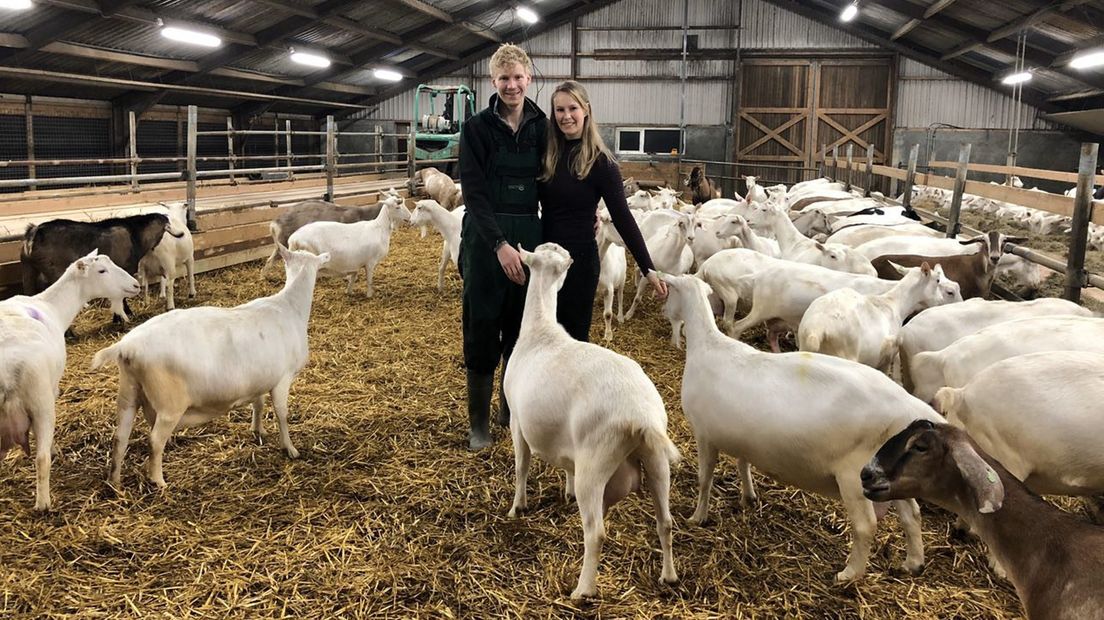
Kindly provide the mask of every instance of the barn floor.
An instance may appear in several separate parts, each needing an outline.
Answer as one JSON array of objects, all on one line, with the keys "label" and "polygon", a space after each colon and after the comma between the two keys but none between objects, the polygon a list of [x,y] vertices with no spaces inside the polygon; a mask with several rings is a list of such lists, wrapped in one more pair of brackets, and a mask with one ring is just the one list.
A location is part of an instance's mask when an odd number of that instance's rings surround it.
[{"label": "barn floor", "polygon": [[[635,495],[610,511],[599,577],[600,598],[578,604],[568,599],[581,565],[582,535],[577,509],[561,501],[562,476],[536,462],[530,480],[530,511],[517,521],[505,518],[512,496],[513,455],[508,435],[497,429],[494,449],[476,454],[467,451],[459,319],[459,280],[451,273],[444,296],[435,290],[439,238],[420,240],[412,229],[396,232],[390,256],[377,272],[377,297],[346,297],[343,281],[320,280],[310,327],[312,359],[291,391],[291,435],[302,456],[291,462],[275,442],[259,446],[251,440],[248,407],[235,410],[228,419],[176,435],[165,456],[166,492],[143,481],[147,427],[138,422],[124,470],[125,495],[117,498],[104,484],[113,428],[116,373],[87,371],[93,353],[121,336],[100,307],[81,314],[61,388],[57,436],[62,455],[53,468],[54,512],[33,513],[33,461],[10,455],[0,466],[0,617],[75,617],[595,617],[1006,618],[1021,614],[1011,586],[991,576],[979,543],[949,538],[950,516],[925,506],[924,527],[928,565],[920,578],[894,571],[904,556],[903,538],[893,516],[881,526],[869,574],[858,584],[841,588],[832,582],[848,551],[848,530],[841,505],[758,478],[762,502],[750,512],[740,509],[734,461],[724,460],[718,470],[712,525],[696,528],[685,523],[695,499],[696,447],[678,405],[683,356],[668,345],[668,327],[652,299],[641,317],[616,330],[613,348],[639,361],[667,401],[670,431],[685,460],[674,472],[671,501],[676,523],[675,554],[681,582],[672,588],[658,583],[660,560],[649,498]],[[232,305],[276,291],[280,284],[261,281],[257,262],[201,276],[197,304]],[[135,305],[139,321],[162,309],[153,301]],[[269,411],[265,427],[274,439],[276,422]]]}]

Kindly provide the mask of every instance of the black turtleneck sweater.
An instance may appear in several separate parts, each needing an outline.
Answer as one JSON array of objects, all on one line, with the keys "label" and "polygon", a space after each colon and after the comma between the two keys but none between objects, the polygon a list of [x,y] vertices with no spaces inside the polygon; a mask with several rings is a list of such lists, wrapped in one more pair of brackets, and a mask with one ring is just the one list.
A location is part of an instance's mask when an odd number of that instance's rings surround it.
[{"label": "black turtleneck sweater", "polygon": [[586,179],[580,180],[573,175],[569,165],[581,140],[567,140],[566,156],[561,156],[554,174],[549,181],[539,183],[538,188],[542,211],[543,240],[547,242],[555,242],[565,246],[576,246],[595,243],[594,229],[599,199],[604,199],[614,225],[642,272],[646,273],[654,268],[641,233],[628,207],[618,166],[605,155],[599,156]]}]

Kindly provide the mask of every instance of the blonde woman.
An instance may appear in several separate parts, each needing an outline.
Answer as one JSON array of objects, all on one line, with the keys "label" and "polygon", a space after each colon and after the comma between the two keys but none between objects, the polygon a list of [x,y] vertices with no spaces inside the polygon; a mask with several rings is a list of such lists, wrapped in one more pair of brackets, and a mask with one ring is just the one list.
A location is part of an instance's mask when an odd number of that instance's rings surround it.
[{"label": "blonde woman", "polygon": [[555,242],[569,251],[573,261],[558,296],[557,319],[574,339],[588,342],[594,301],[600,270],[597,244],[594,233],[599,199],[604,199],[614,225],[640,269],[648,278],[660,298],[666,298],[666,284],[658,278],[642,236],[625,200],[619,167],[601,139],[586,90],[576,81],[566,81],[557,86],[552,94],[552,115],[538,188],[542,209],[543,242]]}]

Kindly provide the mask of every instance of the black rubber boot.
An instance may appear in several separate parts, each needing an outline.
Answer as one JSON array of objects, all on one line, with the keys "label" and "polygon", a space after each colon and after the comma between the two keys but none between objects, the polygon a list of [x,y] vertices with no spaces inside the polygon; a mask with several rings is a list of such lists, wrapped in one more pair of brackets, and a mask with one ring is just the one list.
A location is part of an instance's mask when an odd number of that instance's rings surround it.
[{"label": "black rubber boot", "polygon": [[468,371],[467,376],[468,404],[468,411],[470,428],[469,437],[469,449],[474,450],[480,450],[489,446],[493,443],[490,433],[489,426],[490,407],[493,390],[493,374],[485,375],[478,374]]}]

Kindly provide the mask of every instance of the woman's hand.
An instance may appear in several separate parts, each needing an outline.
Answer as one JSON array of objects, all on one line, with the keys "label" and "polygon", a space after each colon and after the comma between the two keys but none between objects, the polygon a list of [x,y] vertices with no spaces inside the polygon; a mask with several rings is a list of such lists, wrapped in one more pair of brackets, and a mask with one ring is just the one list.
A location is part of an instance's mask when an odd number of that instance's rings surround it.
[{"label": "woman's hand", "polygon": [[525,273],[522,264],[520,253],[508,243],[503,243],[498,249],[496,254],[502,268],[508,278],[513,282],[519,285],[524,285],[526,280]]},{"label": "woman's hand", "polygon": [[667,283],[660,279],[656,271],[652,270],[646,276],[648,281],[653,288],[656,297],[661,300],[665,300],[668,295]]}]

